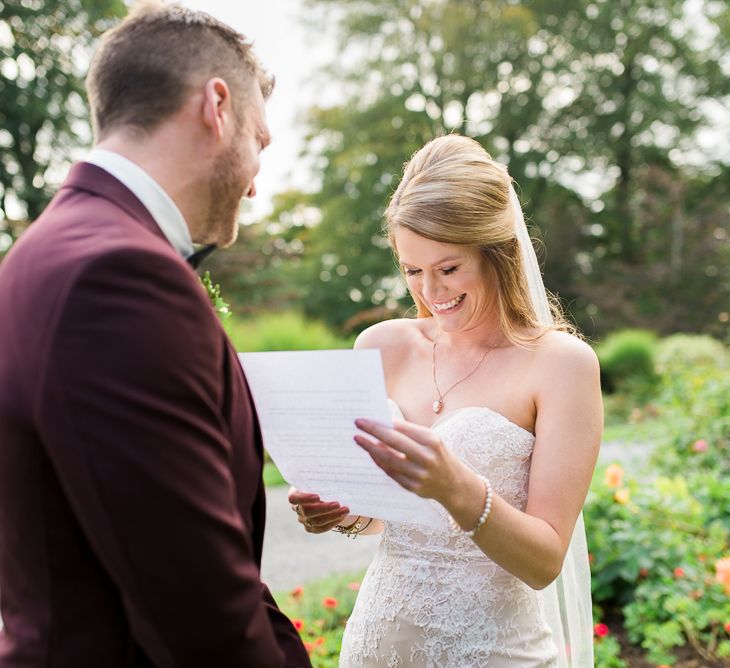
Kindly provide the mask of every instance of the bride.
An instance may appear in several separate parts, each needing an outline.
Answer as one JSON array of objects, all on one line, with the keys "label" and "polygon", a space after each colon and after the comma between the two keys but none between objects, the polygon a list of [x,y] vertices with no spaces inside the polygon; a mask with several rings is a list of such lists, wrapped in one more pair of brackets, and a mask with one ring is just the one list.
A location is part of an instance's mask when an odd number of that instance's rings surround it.
[{"label": "bride", "polygon": [[360,419],[356,441],[386,473],[406,489],[437,502],[446,521],[443,529],[348,516],[348,508],[292,488],[289,499],[307,531],[317,534],[332,529],[351,535],[384,531],[381,543],[363,582],[343,639],[340,667],[520,668],[593,666],[590,585],[581,511],[595,465],[603,425],[598,363],[590,347],[573,335],[556,306],[548,301],[518,201],[508,173],[473,140],[452,134],[429,142],[412,157],[386,212],[387,232],[420,317],[382,322],[361,333],[355,347],[381,349],[388,393],[393,401],[394,428]]}]

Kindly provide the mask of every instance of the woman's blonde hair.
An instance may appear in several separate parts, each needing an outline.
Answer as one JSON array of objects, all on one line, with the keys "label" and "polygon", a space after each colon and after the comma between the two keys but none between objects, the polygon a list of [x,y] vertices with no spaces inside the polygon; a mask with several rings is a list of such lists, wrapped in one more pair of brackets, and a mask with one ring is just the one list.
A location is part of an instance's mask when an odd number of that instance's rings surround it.
[{"label": "woman's blonde hair", "polygon": [[[497,300],[500,326],[506,337],[515,344],[532,342],[548,330],[575,331],[566,321],[555,298],[548,296],[553,314],[554,325],[541,324],[533,308],[515,229],[515,215],[510,203],[511,178],[505,166],[495,162],[480,144],[469,138],[453,134],[434,139],[417,151],[405,165],[403,177],[385,212],[385,230],[396,257],[398,252],[393,233],[400,227],[437,242],[469,246],[478,250],[493,268],[497,278]],[[413,294],[418,317],[431,317],[431,311]]]}]

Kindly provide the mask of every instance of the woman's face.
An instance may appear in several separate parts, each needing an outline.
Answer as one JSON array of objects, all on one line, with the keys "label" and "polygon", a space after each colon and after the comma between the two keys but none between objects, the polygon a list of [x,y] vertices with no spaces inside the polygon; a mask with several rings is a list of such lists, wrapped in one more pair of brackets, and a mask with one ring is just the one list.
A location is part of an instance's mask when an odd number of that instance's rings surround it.
[{"label": "woman's face", "polygon": [[428,239],[399,226],[393,234],[401,267],[405,275],[409,289],[431,312],[441,330],[449,332],[467,330],[479,325],[494,307],[496,296],[493,273],[479,251],[469,246],[437,242]]}]

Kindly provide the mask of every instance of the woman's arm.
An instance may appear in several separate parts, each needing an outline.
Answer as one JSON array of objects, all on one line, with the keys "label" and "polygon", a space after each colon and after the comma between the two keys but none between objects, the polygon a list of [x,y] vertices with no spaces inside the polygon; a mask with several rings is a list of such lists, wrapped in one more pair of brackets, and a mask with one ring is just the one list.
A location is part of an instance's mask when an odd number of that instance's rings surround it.
[{"label": "woman's arm", "polygon": [[[602,409],[598,365],[594,353],[586,344],[566,335],[558,335],[550,338],[536,355],[536,440],[532,458],[527,508],[522,513],[494,493],[490,516],[473,539],[483,552],[506,570],[536,589],[546,587],[560,572],[576,521],[585,499],[597,458],[602,428]],[[422,496],[439,500],[463,529],[471,531],[476,525],[485,505],[485,486],[477,474],[448,450],[432,430],[408,422],[398,422],[393,430],[367,421],[359,421],[358,426],[375,438],[355,437],[357,441],[387,473],[404,487]]]}]

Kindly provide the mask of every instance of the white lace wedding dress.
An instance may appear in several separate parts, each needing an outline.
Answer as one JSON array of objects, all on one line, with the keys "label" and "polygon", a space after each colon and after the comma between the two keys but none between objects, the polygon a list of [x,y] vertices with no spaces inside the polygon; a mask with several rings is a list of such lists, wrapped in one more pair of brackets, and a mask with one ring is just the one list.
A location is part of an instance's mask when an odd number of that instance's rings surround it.
[{"label": "white lace wedding dress", "polygon": [[[362,668],[374,666],[413,668],[545,668],[557,666],[557,649],[545,617],[541,595],[487,558],[470,539],[449,530],[387,522],[380,545],[363,581],[354,610],[345,630],[340,658],[340,668]],[[534,436],[500,414],[483,407],[459,409],[444,416],[433,426],[446,445],[476,471],[489,477],[495,492],[515,507],[524,509],[527,501],[528,479]],[[402,416],[393,402],[392,409]],[[446,511],[439,507],[446,519]]]}]

